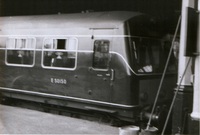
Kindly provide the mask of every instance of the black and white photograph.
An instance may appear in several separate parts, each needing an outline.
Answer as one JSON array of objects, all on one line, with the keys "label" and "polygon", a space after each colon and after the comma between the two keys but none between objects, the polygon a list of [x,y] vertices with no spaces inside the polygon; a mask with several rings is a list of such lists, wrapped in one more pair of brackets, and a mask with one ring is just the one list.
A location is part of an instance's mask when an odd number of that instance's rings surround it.
[{"label": "black and white photograph", "polygon": [[200,119],[200,0],[0,0],[0,134],[45,134],[82,135],[199,135]]}]

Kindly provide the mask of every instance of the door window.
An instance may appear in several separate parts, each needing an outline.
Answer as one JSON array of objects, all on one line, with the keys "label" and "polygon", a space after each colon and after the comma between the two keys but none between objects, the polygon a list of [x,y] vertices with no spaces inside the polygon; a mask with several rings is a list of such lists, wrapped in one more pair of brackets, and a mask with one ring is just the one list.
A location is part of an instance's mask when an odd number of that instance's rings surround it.
[{"label": "door window", "polygon": [[94,47],[93,62],[93,68],[98,69],[108,69],[109,65],[110,58],[109,51],[109,46],[110,42],[107,40],[96,40],[94,43]]}]

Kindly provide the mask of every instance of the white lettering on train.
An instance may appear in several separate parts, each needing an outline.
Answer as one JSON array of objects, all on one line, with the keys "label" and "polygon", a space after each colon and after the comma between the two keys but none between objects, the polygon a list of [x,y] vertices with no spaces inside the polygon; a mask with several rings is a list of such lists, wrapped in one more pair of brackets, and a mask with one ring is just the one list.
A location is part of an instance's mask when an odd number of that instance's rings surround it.
[{"label": "white lettering on train", "polygon": [[51,79],[51,83],[60,84],[67,84],[67,80],[65,79],[52,78]]}]

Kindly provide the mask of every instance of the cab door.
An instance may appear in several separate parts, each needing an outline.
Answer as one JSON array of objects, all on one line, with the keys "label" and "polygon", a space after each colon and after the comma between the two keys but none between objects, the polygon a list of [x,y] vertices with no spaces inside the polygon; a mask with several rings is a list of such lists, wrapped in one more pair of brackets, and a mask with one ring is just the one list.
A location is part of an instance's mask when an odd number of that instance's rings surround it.
[{"label": "cab door", "polygon": [[93,37],[92,41],[93,53],[92,64],[89,71],[90,77],[90,90],[92,98],[92,99],[100,101],[110,102],[111,101],[112,87],[112,82],[114,79],[114,72],[110,65],[111,59],[111,53],[110,53],[112,45],[112,40],[113,30],[111,29],[107,30],[101,29],[97,29],[99,30],[93,30]]}]

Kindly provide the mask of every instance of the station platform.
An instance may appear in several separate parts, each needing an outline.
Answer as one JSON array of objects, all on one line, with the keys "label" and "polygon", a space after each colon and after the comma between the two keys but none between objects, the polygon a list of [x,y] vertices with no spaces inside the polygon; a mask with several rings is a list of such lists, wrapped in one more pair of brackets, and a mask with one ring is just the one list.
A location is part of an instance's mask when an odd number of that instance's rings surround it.
[{"label": "station platform", "polygon": [[21,108],[9,106],[1,105],[0,103],[0,134],[71,134],[98,135],[118,135],[119,133],[118,128],[107,125],[105,123],[101,123],[85,120],[73,118],[70,117],[53,114],[38,111]]}]

